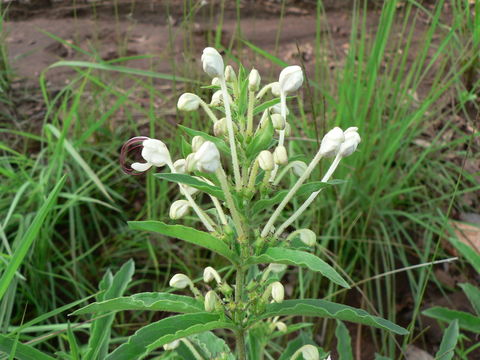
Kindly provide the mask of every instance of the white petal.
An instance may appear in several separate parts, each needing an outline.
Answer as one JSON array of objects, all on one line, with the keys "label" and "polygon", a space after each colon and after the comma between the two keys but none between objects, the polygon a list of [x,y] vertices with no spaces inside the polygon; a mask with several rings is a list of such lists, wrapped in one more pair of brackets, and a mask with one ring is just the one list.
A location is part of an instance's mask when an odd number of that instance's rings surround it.
[{"label": "white petal", "polygon": [[137,171],[142,172],[146,171],[151,168],[152,164],[148,163],[142,163],[136,162],[131,164],[131,168]]}]

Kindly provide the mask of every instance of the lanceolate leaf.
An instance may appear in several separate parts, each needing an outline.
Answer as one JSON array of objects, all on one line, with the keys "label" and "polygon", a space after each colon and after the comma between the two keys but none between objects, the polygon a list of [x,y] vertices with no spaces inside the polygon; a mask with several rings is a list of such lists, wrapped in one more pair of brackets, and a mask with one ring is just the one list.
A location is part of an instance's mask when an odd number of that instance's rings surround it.
[{"label": "lanceolate leaf", "polygon": [[308,252],[277,247],[271,247],[262,254],[257,256],[250,257],[248,261],[249,264],[269,263],[277,263],[300,266],[308,268],[321,274],[337,284],[346,288],[351,288],[348,284],[335,270],[335,269],[316,256]]},{"label": "lanceolate leaf", "polygon": [[212,195],[224,201],[225,199],[223,191],[218,187],[211,185],[192,176],[186,174],[164,173],[155,174],[155,177],[166,180],[172,182],[183,184],[193,187],[208,194]]},{"label": "lanceolate leaf", "polygon": [[115,311],[134,310],[157,311],[165,311],[183,313],[204,312],[204,305],[199,301],[191,297],[180,295],[165,293],[147,292],[145,293],[140,293],[125,297],[120,297],[100,302],[95,302],[75,311],[72,315],[77,315],[91,313]]},{"label": "lanceolate leaf", "polygon": [[210,313],[185,314],[169,317],[148,325],[142,328],[129,338],[128,341],[109,354],[106,360],[139,360],[143,358],[152,351],[162,346],[175,340],[195,334],[221,328],[234,329],[234,323],[221,320],[219,315]]},{"label": "lanceolate leaf", "polygon": [[423,310],[423,314],[430,317],[450,323],[455,320],[458,320],[460,328],[477,333],[480,333],[480,317],[476,316],[472,314],[460,311],[439,307],[433,307],[424,311]]},{"label": "lanceolate leaf", "polygon": [[20,360],[54,360],[54,358],[49,356],[30,346],[21,343],[16,339],[12,339],[7,337],[3,335],[0,335],[0,354],[12,355],[12,351],[14,351],[14,358]]},{"label": "lanceolate leaf", "polygon": [[440,347],[435,357],[436,360],[450,360],[454,357],[454,352],[459,336],[459,329],[458,320],[454,320],[448,327],[445,332],[441,342]]},{"label": "lanceolate leaf", "polygon": [[467,296],[474,309],[478,316],[480,316],[480,288],[468,283],[464,283],[459,285],[463,290]]},{"label": "lanceolate leaf", "polygon": [[204,138],[204,139],[212,142],[217,146],[220,151],[224,153],[229,155],[230,154],[230,150],[229,148],[223,140],[218,137],[212,136],[206,133],[196,130],[180,125],[177,126],[188,134],[192,136],[200,136]]},{"label": "lanceolate leaf", "polygon": [[379,328],[402,335],[408,334],[407,330],[385,319],[371,315],[367,312],[361,309],[357,309],[352,307],[323,300],[315,299],[304,299],[300,300],[286,300],[281,303],[275,303],[267,305],[266,312],[259,317],[262,319],[278,316],[298,315],[303,316],[312,316],[330,318],[362,324]]},{"label": "lanceolate leaf", "polygon": [[205,248],[220,254],[235,264],[237,257],[224,242],[212,235],[192,228],[180,225],[170,225],[157,221],[134,221],[128,223],[131,229],[149,231],[176,238]]},{"label": "lanceolate leaf", "polygon": [[339,357],[338,360],[353,360],[352,346],[351,342],[351,338],[348,330],[344,323],[337,319],[337,325],[335,334],[337,339],[337,349]]}]

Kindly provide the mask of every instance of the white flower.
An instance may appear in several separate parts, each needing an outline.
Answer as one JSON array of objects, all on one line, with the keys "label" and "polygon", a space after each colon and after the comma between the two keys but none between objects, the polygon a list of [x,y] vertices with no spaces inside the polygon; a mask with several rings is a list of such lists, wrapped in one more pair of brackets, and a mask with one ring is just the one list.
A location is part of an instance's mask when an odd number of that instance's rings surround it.
[{"label": "white flower", "polygon": [[173,350],[177,348],[180,344],[180,340],[175,340],[171,342],[164,345],[163,346],[164,350],[168,351],[169,350]]},{"label": "white flower", "polygon": [[[222,106],[223,104],[223,94],[222,90],[217,90],[217,91],[213,93],[210,104],[208,105],[215,107]],[[228,95],[228,99],[230,104],[234,103],[233,102],[232,98]]]},{"label": "white flower", "polygon": [[184,159],[178,159],[173,163],[173,167],[176,173],[183,174],[187,173],[186,172],[186,168],[185,166],[186,164],[186,160]]},{"label": "white flower", "polygon": [[[276,104],[271,107],[270,108],[270,112],[273,114],[281,114],[281,106],[279,102],[278,104]],[[287,107],[286,110],[286,115],[289,115],[289,111]]]},{"label": "white flower", "polygon": [[274,162],[278,165],[286,165],[288,162],[288,158],[286,148],[283,146],[277,146],[274,151],[273,156]]},{"label": "white flower", "polygon": [[361,141],[361,139],[357,131],[359,129],[355,127],[351,127],[344,131],[344,141],[340,146],[339,152],[340,156],[345,157],[346,157],[352,154],[357,149],[358,145]]},{"label": "white flower", "polygon": [[217,77],[222,78],[224,75],[224,64],[223,59],[219,52],[215,49],[211,47],[206,47],[203,51],[201,58],[203,70],[211,77]]},{"label": "white flower", "polygon": [[198,151],[198,150],[205,141],[205,139],[201,136],[194,136],[192,139],[192,151],[194,152]]},{"label": "white flower", "polygon": [[179,110],[186,111],[188,112],[197,110],[199,108],[201,100],[197,95],[190,93],[183,93],[179,98],[177,103],[177,107]]},{"label": "white flower", "polygon": [[339,127],[336,127],[331,130],[323,137],[319,151],[322,156],[329,157],[335,156],[339,150],[340,146],[344,142],[345,138],[344,133]]},{"label": "white flower", "polygon": [[286,94],[291,94],[299,89],[303,82],[303,73],[301,67],[297,65],[289,66],[283,69],[280,74],[279,79],[280,89]]},{"label": "white flower", "polygon": [[219,284],[221,283],[221,278],[217,271],[212,267],[206,267],[204,270],[203,274],[203,278],[204,282],[209,283],[213,280],[214,280],[214,278],[218,285]]},{"label": "white flower", "polygon": [[211,85],[220,86],[221,86],[220,81],[221,80],[217,77],[214,77],[211,82]]},{"label": "white flower", "polygon": [[176,220],[181,218],[186,215],[189,211],[190,207],[190,203],[186,200],[178,200],[174,202],[173,202],[170,207],[169,216],[172,220]]},{"label": "white flower", "polygon": [[287,330],[287,326],[284,322],[280,321],[276,322],[275,323],[275,327],[276,327],[278,331],[282,332],[286,332]]},{"label": "white flower", "polygon": [[260,168],[265,171],[270,171],[274,169],[274,162],[272,153],[266,150],[262,150],[264,151],[261,151],[257,158],[259,163]]},{"label": "white flower", "polygon": [[202,145],[194,155],[194,162],[195,160],[197,170],[207,173],[214,173],[220,166],[220,154],[215,144],[210,141],[205,141]]},{"label": "white flower", "polygon": [[319,360],[320,356],[317,347],[307,344],[309,345],[304,345],[300,350],[304,360]]},{"label": "white flower", "polygon": [[258,71],[256,69],[252,69],[249,75],[248,81],[249,83],[248,88],[249,86],[249,91],[258,91],[260,87],[261,78]]},{"label": "white flower", "polygon": [[279,273],[285,271],[287,267],[288,266],[284,264],[272,263],[268,266],[268,269],[273,273]]},{"label": "white flower", "polygon": [[298,229],[298,234],[300,238],[300,239],[305,245],[310,246],[310,247],[315,245],[316,243],[316,235],[312,230],[308,229],[300,229],[299,231]]},{"label": "white flower", "polygon": [[276,113],[271,115],[271,119],[274,129],[279,130],[284,130],[285,128],[286,123],[284,118],[279,114]]},{"label": "white flower", "polygon": [[214,123],[213,129],[214,135],[218,137],[221,136],[225,135],[227,132],[227,122],[226,118],[222,118]]},{"label": "white flower", "polygon": [[278,97],[280,96],[280,83],[278,82],[274,82],[273,84],[272,82],[271,91],[273,96]]},{"label": "white flower", "polygon": [[292,162],[292,170],[295,175],[299,177],[303,175],[308,167],[306,163],[302,161],[297,160],[297,161]]},{"label": "white flower", "polygon": [[273,299],[276,303],[280,303],[283,302],[284,298],[284,289],[283,285],[279,282],[278,281],[271,284],[271,294]]},{"label": "white flower", "polygon": [[171,279],[169,283],[170,286],[177,289],[183,289],[187,287],[188,286],[193,286],[191,279],[187,276],[183,274],[179,273],[180,274],[175,274]]},{"label": "white flower", "polygon": [[204,307],[206,312],[212,312],[215,310],[217,302],[217,296],[215,292],[216,291],[211,290],[206,293],[204,303]]},{"label": "white flower", "polygon": [[195,153],[192,153],[188,155],[185,160],[185,169],[186,173],[190,173],[194,171],[196,168],[196,164]]},{"label": "white flower", "polygon": [[225,68],[225,81],[230,82],[230,83],[236,81],[236,75],[234,70],[232,66],[231,65],[227,65]]},{"label": "white flower", "polygon": [[170,154],[167,147],[162,141],[154,139],[147,139],[142,142],[143,148],[141,154],[144,159],[147,163],[142,163],[136,162],[131,165],[132,169],[143,172],[151,168],[152,166],[161,167],[165,166],[167,163],[171,161]]}]

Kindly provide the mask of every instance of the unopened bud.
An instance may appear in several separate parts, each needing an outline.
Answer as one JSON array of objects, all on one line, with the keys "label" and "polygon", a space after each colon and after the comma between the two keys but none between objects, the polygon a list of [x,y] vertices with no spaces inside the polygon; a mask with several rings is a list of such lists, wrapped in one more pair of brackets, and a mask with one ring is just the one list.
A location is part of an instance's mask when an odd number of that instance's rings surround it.
[{"label": "unopened bud", "polygon": [[344,142],[340,145],[339,152],[340,156],[345,157],[346,157],[352,154],[357,149],[358,145],[361,141],[361,139],[357,131],[359,129],[355,127],[352,127],[347,129],[344,133]]},{"label": "unopened bud", "polygon": [[189,202],[186,200],[178,200],[174,202],[173,202],[170,207],[169,216],[172,220],[176,220],[181,218],[183,217],[189,212],[190,206]]},{"label": "unopened bud", "polygon": [[274,82],[273,84],[272,82],[271,91],[273,96],[278,97],[280,96],[280,86],[279,82]]},{"label": "unopened bud", "polygon": [[183,274],[179,273],[180,274],[175,274],[171,279],[169,283],[170,286],[177,289],[183,289],[187,287],[188,286],[192,286],[193,284],[190,278],[187,276]]},{"label": "unopened bud", "polygon": [[299,177],[303,175],[308,167],[306,163],[302,161],[297,160],[297,161],[292,162],[292,170],[295,175]]},{"label": "unopened bud", "polygon": [[280,89],[286,94],[291,94],[299,89],[303,82],[303,74],[302,70],[300,66],[295,65],[293,66],[289,66],[283,69],[280,74],[279,79]]},{"label": "unopened bud", "polygon": [[176,349],[180,344],[180,340],[175,340],[171,342],[164,345],[163,346],[164,350],[166,350],[167,351]]},{"label": "unopened bud", "polygon": [[288,266],[284,264],[272,263],[268,266],[268,267],[272,273],[279,273],[285,271],[287,267]]},{"label": "unopened bud", "polygon": [[186,160],[184,159],[178,159],[173,163],[173,167],[176,173],[183,174],[185,174],[185,166]]},{"label": "unopened bud", "polygon": [[262,150],[264,151],[261,151],[257,158],[259,163],[260,168],[265,171],[270,171],[274,169],[274,161],[273,156],[271,152],[266,150]]},{"label": "unopened bud", "polygon": [[291,132],[291,127],[289,123],[288,122],[285,124],[284,133],[285,131],[285,136],[288,136],[286,137],[290,136]]},{"label": "unopened bud", "polygon": [[211,47],[206,47],[203,51],[202,57],[201,58],[203,70],[211,77],[224,77],[224,64],[223,59],[219,52],[215,49]]},{"label": "unopened bud", "polygon": [[217,147],[214,143],[210,141],[205,141],[201,146],[198,151],[193,154],[195,154],[194,158],[196,165],[196,167],[199,171],[207,173],[213,173],[221,166],[220,161],[220,154]]},{"label": "unopened bud", "polygon": [[[271,107],[270,108],[270,112],[273,114],[281,114],[281,104],[279,103],[277,104],[276,104]],[[289,115],[289,111],[287,106],[286,111],[286,115]]]},{"label": "unopened bud", "polygon": [[288,162],[288,158],[286,148],[283,146],[277,146],[274,151],[273,156],[273,157],[275,164],[280,165],[286,165]]},{"label": "unopened bud", "polygon": [[196,166],[195,153],[192,153],[188,155],[185,160],[185,169],[186,173],[190,173],[194,171],[196,168]]},{"label": "unopened bud", "polygon": [[209,283],[213,280],[214,280],[214,278],[218,285],[219,284],[221,283],[221,278],[217,271],[212,267],[206,267],[204,270],[203,274],[203,278],[204,282]]},{"label": "unopened bud", "polygon": [[217,296],[215,292],[216,291],[211,290],[206,293],[204,303],[204,307],[206,312],[214,312],[217,304]]},{"label": "unopened bud", "polygon": [[301,241],[306,245],[311,247],[315,245],[316,243],[316,235],[312,230],[308,229],[300,229],[299,231],[298,229],[298,234]]},{"label": "unopened bud", "polygon": [[232,66],[231,65],[227,65],[225,68],[225,81],[231,83],[236,81],[236,75],[234,70]]},{"label": "unopened bud", "polygon": [[271,115],[271,119],[274,129],[279,130],[284,130],[285,128],[286,123],[284,118],[279,114],[276,113]]},{"label": "unopened bud", "polygon": [[261,79],[259,73],[256,69],[252,69],[249,75],[248,82],[249,80],[249,91],[255,92],[259,90],[260,86]]},{"label": "unopened bud", "polygon": [[276,327],[278,331],[282,332],[286,332],[287,330],[287,326],[284,322],[278,321],[276,322],[275,323],[275,327]]},{"label": "unopened bud", "polygon": [[183,93],[179,98],[177,103],[177,107],[179,110],[186,111],[188,112],[197,110],[199,107],[201,100],[197,95],[190,93]]},{"label": "unopened bud", "polygon": [[227,122],[226,118],[222,118],[214,123],[213,131],[215,136],[219,137],[224,135],[227,134]]},{"label": "unopened bud", "polygon": [[211,85],[217,86],[221,86],[220,79],[218,77],[214,77],[211,82]]},{"label": "unopened bud", "polygon": [[201,136],[194,136],[192,139],[192,151],[194,152],[198,151],[198,150],[205,141],[205,139]]},{"label": "unopened bud", "polygon": [[299,349],[304,359],[305,360],[319,360],[320,358],[319,352],[317,348],[318,347],[308,344],[303,346]]},{"label": "unopened bud", "polygon": [[276,303],[280,303],[283,302],[284,298],[284,286],[278,281],[271,284],[271,294],[273,299]]},{"label": "unopened bud", "polygon": [[320,150],[319,149],[320,154],[326,157],[330,157],[335,156],[338,152],[342,143],[344,142],[345,138],[344,133],[341,128],[335,127],[326,134],[323,138],[321,143]]}]

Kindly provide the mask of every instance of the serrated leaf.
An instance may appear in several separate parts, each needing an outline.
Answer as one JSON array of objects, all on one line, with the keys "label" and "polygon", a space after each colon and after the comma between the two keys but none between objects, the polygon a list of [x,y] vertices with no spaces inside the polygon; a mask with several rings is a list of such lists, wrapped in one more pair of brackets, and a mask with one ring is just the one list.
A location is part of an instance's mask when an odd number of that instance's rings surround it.
[{"label": "serrated leaf", "polygon": [[167,293],[149,292],[139,293],[126,297],[120,297],[100,302],[95,302],[73,312],[72,315],[78,315],[90,313],[118,311],[133,310],[156,311],[165,311],[183,313],[203,312],[204,308],[203,303],[191,297]]},{"label": "serrated leaf", "polygon": [[299,300],[286,300],[281,303],[268,304],[265,313],[260,315],[259,319],[263,319],[278,316],[296,315],[303,316],[313,316],[326,318],[330,318],[357,323],[379,328],[402,335],[407,335],[409,331],[387,320],[370,314],[364,310],[355,308],[345,305],[318,299],[301,299]]},{"label": "serrated leaf", "polygon": [[214,196],[224,201],[225,201],[224,192],[218,187],[207,183],[187,174],[167,173],[158,173],[154,175],[156,178],[163,179],[168,181],[187,185],[195,188],[206,193]]},{"label": "serrated leaf", "polygon": [[335,334],[337,339],[337,349],[339,357],[339,360],[354,360],[352,351],[351,338],[347,328],[343,322],[337,320],[337,325]]},{"label": "serrated leaf", "polygon": [[140,329],[123,344],[110,354],[105,360],[138,360],[142,359],[152,351],[166,344],[178,339],[206,331],[223,328],[233,329],[235,324],[221,320],[219,315],[210,313],[196,313],[194,314],[185,314],[173,316],[166,318],[148,325]]},{"label": "serrated leaf", "polygon": [[433,307],[421,312],[426,316],[431,317],[435,319],[444,321],[450,323],[455,320],[458,320],[460,328],[476,333],[480,333],[480,318],[472,314],[461,311],[453,310],[445,308],[439,307]]},{"label": "serrated leaf", "polygon": [[269,117],[265,120],[267,124],[255,134],[252,140],[248,145],[246,149],[246,155],[248,159],[254,159],[262,150],[266,150],[272,141],[273,136],[275,131],[272,122]]},{"label": "serrated leaf", "polygon": [[334,268],[316,256],[308,252],[284,248],[278,247],[270,247],[263,254],[249,257],[247,264],[272,263],[279,263],[283,264],[301,266],[320,273],[335,283],[346,288],[350,288],[347,282],[338,274]]},{"label": "serrated leaf", "polygon": [[471,284],[467,283],[464,283],[459,285],[465,293],[467,297],[472,305],[478,316],[480,316],[480,289],[477,287]]},{"label": "serrated leaf", "polygon": [[200,136],[204,138],[206,140],[213,142],[217,147],[220,151],[228,155],[230,155],[230,149],[222,139],[218,137],[212,136],[204,132],[196,130],[180,125],[178,125],[178,127],[193,137],[194,136]]},{"label": "serrated leaf", "polygon": [[[310,194],[328,186],[341,184],[347,182],[344,180],[333,180],[326,182],[312,182],[302,185],[295,194],[294,197]],[[277,192],[272,198],[266,199],[262,199],[258,201],[253,205],[252,209],[253,213],[258,213],[263,210],[271,207],[276,204],[281,202],[285,198],[289,191],[290,190],[283,190]]]},{"label": "serrated leaf", "polygon": [[440,345],[438,352],[436,353],[435,360],[448,360],[452,359],[454,355],[454,351],[459,337],[459,329],[458,320],[454,320],[448,327],[445,332]]},{"label": "serrated leaf", "polygon": [[233,264],[237,262],[237,256],[229,248],[226,244],[216,237],[208,233],[204,232],[188,227],[180,225],[169,225],[159,221],[132,221],[127,223],[132,230],[140,230],[154,232],[164,235],[182,240],[205,248],[215,252],[230,260]]},{"label": "serrated leaf", "polygon": [[28,345],[23,344],[18,341],[18,339],[12,339],[7,337],[3,335],[0,335],[0,354],[3,353],[11,356],[13,350],[14,352],[14,358],[20,360],[55,360],[55,359],[40,351]]}]

